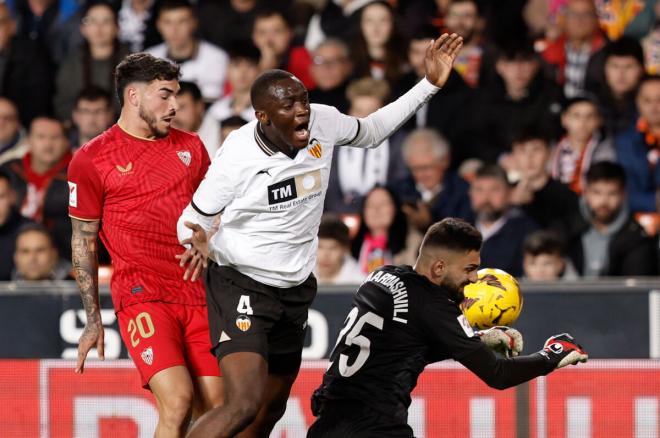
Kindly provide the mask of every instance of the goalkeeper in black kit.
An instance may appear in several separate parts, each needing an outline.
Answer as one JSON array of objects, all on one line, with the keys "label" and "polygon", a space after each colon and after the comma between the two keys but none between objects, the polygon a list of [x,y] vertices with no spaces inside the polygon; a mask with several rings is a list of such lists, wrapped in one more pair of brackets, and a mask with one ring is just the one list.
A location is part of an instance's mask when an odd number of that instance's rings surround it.
[{"label": "goalkeeper in black kit", "polygon": [[[498,327],[475,333],[459,308],[465,286],[477,280],[482,236],[473,226],[459,219],[448,218],[431,226],[424,238],[415,266],[385,266],[371,273],[358,290],[330,358],[331,363],[324,376],[323,383],[312,395],[312,410],[317,419],[308,432],[308,438],[414,437],[407,420],[412,392],[419,376],[428,364],[451,358],[461,363],[492,388],[506,389],[570,364],[587,361],[588,354],[566,333],[550,337],[539,352],[525,356],[517,356],[522,349],[522,336],[514,328]],[[496,355],[493,350],[508,354],[504,357]]]}]

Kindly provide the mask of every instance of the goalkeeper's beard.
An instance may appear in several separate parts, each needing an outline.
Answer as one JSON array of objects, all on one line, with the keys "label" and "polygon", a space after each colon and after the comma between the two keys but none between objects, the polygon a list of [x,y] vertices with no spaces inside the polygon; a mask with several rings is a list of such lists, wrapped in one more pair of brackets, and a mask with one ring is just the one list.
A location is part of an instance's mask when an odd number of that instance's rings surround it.
[{"label": "goalkeeper's beard", "polygon": [[451,299],[456,303],[460,303],[465,299],[464,292],[464,287],[471,283],[469,280],[462,283],[458,284],[450,278],[445,277],[439,285],[449,291]]}]

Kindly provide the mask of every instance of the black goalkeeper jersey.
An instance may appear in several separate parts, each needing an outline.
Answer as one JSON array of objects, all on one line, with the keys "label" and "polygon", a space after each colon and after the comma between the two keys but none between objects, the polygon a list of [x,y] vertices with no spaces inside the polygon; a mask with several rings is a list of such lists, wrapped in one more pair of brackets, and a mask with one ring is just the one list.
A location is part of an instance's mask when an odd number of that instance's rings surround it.
[{"label": "black goalkeeper jersey", "polygon": [[411,402],[411,393],[417,383],[418,377],[428,364],[450,358],[459,360],[473,352],[486,347],[473,332],[469,324],[447,290],[430,282],[427,278],[418,274],[409,266],[385,266],[373,272],[359,288],[330,358],[331,364],[324,376],[323,383],[315,394],[317,401],[334,400],[351,400],[366,404],[372,408],[392,417],[397,422],[407,422],[407,412]]}]

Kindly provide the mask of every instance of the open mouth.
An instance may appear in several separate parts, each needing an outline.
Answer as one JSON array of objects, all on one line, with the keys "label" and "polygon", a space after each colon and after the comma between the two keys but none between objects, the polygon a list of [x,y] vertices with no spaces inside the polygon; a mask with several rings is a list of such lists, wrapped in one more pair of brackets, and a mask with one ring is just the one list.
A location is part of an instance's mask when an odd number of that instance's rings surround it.
[{"label": "open mouth", "polygon": [[309,138],[309,128],[308,130],[309,121],[307,121],[297,125],[294,129],[294,135],[296,139],[302,142],[302,141],[307,142]]}]

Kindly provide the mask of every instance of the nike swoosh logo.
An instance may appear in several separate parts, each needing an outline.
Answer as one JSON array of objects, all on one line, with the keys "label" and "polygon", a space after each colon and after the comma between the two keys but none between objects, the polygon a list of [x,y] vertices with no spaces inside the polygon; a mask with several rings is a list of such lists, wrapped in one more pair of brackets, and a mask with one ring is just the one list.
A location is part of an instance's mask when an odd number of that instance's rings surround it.
[{"label": "nike swoosh logo", "polygon": [[269,172],[269,169],[265,169],[263,170],[262,170],[258,172],[257,171],[257,175],[262,174],[268,174],[266,175],[271,176]]}]

